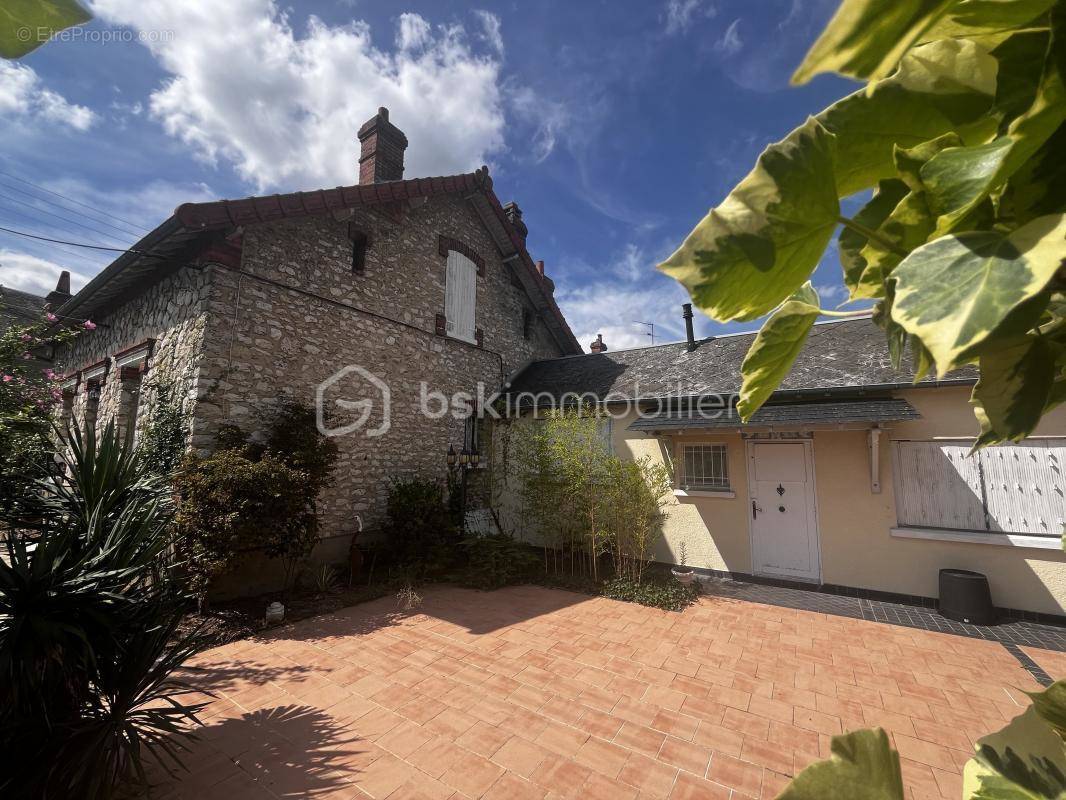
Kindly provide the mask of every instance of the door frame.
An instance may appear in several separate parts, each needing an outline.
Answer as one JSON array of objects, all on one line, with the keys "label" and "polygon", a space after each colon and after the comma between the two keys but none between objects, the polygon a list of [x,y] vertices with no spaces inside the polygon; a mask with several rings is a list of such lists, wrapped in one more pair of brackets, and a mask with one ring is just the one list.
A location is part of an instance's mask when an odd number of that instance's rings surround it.
[{"label": "door frame", "polygon": [[[745,451],[748,488],[748,506],[746,510],[749,532],[749,543],[753,575],[816,584],[822,584],[822,571],[820,537],[818,522],[815,463],[813,456],[813,437],[781,436],[772,435],[768,436],[745,438]],[[815,571],[815,577],[806,577],[768,572],[761,572],[757,569],[753,519],[751,513],[751,504],[755,499],[755,445],[760,444],[803,444],[805,462],[809,477],[806,483],[808,527],[813,539]]]}]

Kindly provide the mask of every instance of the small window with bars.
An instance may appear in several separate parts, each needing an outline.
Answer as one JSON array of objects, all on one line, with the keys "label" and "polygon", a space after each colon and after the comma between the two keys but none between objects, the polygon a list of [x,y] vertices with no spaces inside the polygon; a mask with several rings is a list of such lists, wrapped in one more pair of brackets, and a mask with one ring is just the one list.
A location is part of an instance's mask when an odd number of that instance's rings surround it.
[{"label": "small window with bars", "polygon": [[727,448],[726,444],[682,444],[681,473],[678,484],[685,489],[698,489],[716,491],[729,491],[730,487],[728,471]]}]

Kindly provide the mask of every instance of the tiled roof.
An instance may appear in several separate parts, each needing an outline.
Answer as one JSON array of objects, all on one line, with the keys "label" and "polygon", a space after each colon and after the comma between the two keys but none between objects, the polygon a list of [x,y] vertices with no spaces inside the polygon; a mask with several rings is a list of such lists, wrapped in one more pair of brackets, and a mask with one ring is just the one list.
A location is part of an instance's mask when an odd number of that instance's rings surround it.
[{"label": "tiled roof", "polygon": [[207,242],[210,236],[218,236],[241,225],[318,215],[363,205],[384,204],[450,193],[460,193],[469,200],[506,260],[515,265],[514,274],[564,352],[581,353],[581,348],[554,299],[551,283],[540,274],[526,248],[524,239],[514,229],[493,189],[487,166],[466,174],[347,186],[320,190],[197,203],[184,203],[166,220],[93,279],[62,308],[65,314],[87,316],[107,311],[128,299],[131,293],[149,286],[174,269],[183,255],[195,251],[196,240]]},{"label": "tiled roof", "polygon": [[757,411],[747,423],[742,423],[733,406],[724,410],[717,416],[701,414],[693,410],[672,410],[640,417],[628,428],[635,431],[663,431],[700,428],[766,427],[778,426],[884,422],[918,419],[920,415],[906,400],[895,398],[834,402],[798,403],[765,405]]},{"label": "tiled roof", "polygon": [[[685,342],[629,350],[534,361],[514,378],[508,392],[512,397],[526,393],[544,393],[558,399],[569,393],[602,401],[686,397],[716,394],[726,395],[738,392],[741,384],[741,366],[755,333],[714,337],[697,341],[691,353]],[[910,384],[912,373],[893,370],[884,334],[868,317],[814,325],[806,344],[778,391],[788,393],[822,390],[826,392]],[[950,374],[946,382],[973,382],[977,372],[967,369]]]}]

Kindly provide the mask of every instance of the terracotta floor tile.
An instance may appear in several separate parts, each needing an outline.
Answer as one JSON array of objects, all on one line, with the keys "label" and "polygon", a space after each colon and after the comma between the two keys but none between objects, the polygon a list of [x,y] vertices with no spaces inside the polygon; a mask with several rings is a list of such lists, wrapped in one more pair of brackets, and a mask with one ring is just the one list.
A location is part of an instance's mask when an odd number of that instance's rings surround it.
[{"label": "terracotta floor tile", "polygon": [[732,794],[731,790],[724,786],[682,771],[678,776],[672,791],[669,796],[670,800],[729,800]]},{"label": "terracotta floor tile", "polygon": [[612,778],[616,777],[626,762],[630,753],[628,749],[595,737],[591,737],[580,747],[573,759],[595,771]]},{"label": "terracotta floor tile", "polygon": [[[747,737],[762,739],[767,739],[770,725],[770,719],[732,708],[727,708],[721,722],[722,727],[733,730]],[[797,714],[804,710],[796,708]]]},{"label": "terracotta floor tile", "polygon": [[648,756],[656,757],[667,737],[663,733],[626,721],[615,736],[613,741],[617,744],[635,752]]},{"label": "terracotta floor tile", "polygon": [[748,762],[725,755],[716,753],[712,758],[707,776],[710,780],[752,797],[759,797],[762,783],[763,768]]},{"label": "terracotta floor tile", "polygon": [[667,798],[678,774],[678,769],[670,765],[633,752],[618,775],[618,780],[641,791],[641,797]]},{"label": "terracotta floor tile", "polygon": [[699,776],[704,776],[711,756],[711,750],[704,746],[673,737],[667,737],[658,754],[657,759]]},{"label": "terracotta floor tile", "polygon": [[510,771],[516,773],[524,778],[529,778],[550,752],[542,747],[514,735],[498,749],[491,757],[493,761]]},{"label": "terracotta floor tile", "polygon": [[471,798],[480,798],[500,777],[503,773],[503,768],[481,756],[473,754],[462,754],[440,778],[441,782],[456,789]]},{"label": "terracotta floor tile", "polygon": [[[451,587],[429,587],[418,613],[397,619],[390,597],[288,625],[196,656],[193,662],[227,678],[203,714],[205,724],[190,775],[179,777],[159,800],[267,800],[280,794],[338,800],[427,800],[600,798],[654,800],[691,797],[772,798],[802,767],[829,755],[830,737],[841,730],[881,725],[900,748],[907,800],[955,800],[973,739],[999,728],[1023,710],[1035,681],[999,643],[709,596],[680,614],[524,585],[487,594]],[[1053,675],[1066,677],[1066,656],[1029,647],[1026,652]]]},{"label": "terracotta floor tile", "polygon": [[842,733],[841,720],[836,716],[812,710],[796,707],[794,715],[794,724],[798,727],[830,735],[837,735]]}]

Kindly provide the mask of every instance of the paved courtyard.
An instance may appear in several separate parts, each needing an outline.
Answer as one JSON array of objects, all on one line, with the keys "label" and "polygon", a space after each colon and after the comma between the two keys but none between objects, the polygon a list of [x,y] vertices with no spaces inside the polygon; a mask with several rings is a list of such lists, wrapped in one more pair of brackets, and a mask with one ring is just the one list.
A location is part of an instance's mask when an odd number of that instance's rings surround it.
[{"label": "paved courtyard", "polygon": [[[497,800],[532,798],[771,798],[807,763],[827,755],[831,735],[859,727],[880,726],[889,731],[901,755],[905,783],[912,799],[961,797],[961,770],[976,739],[1018,715],[1028,700],[1019,690],[1040,689],[1035,677],[1001,643],[723,597],[707,597],[681,614],[556,590],[525,586],[484,593],[454,588],[431,588],[419,608],[403,613],[391,597],[292,625],[200,654],[194,682],[217,695],[205,713],[201,737],[187,758],[191,771],[159,785],[152,797],[197,800],[261,798],[485,798]],[[1066,676],[1064,655],[1022,646],[1024,653],[1054,678]]]}]

